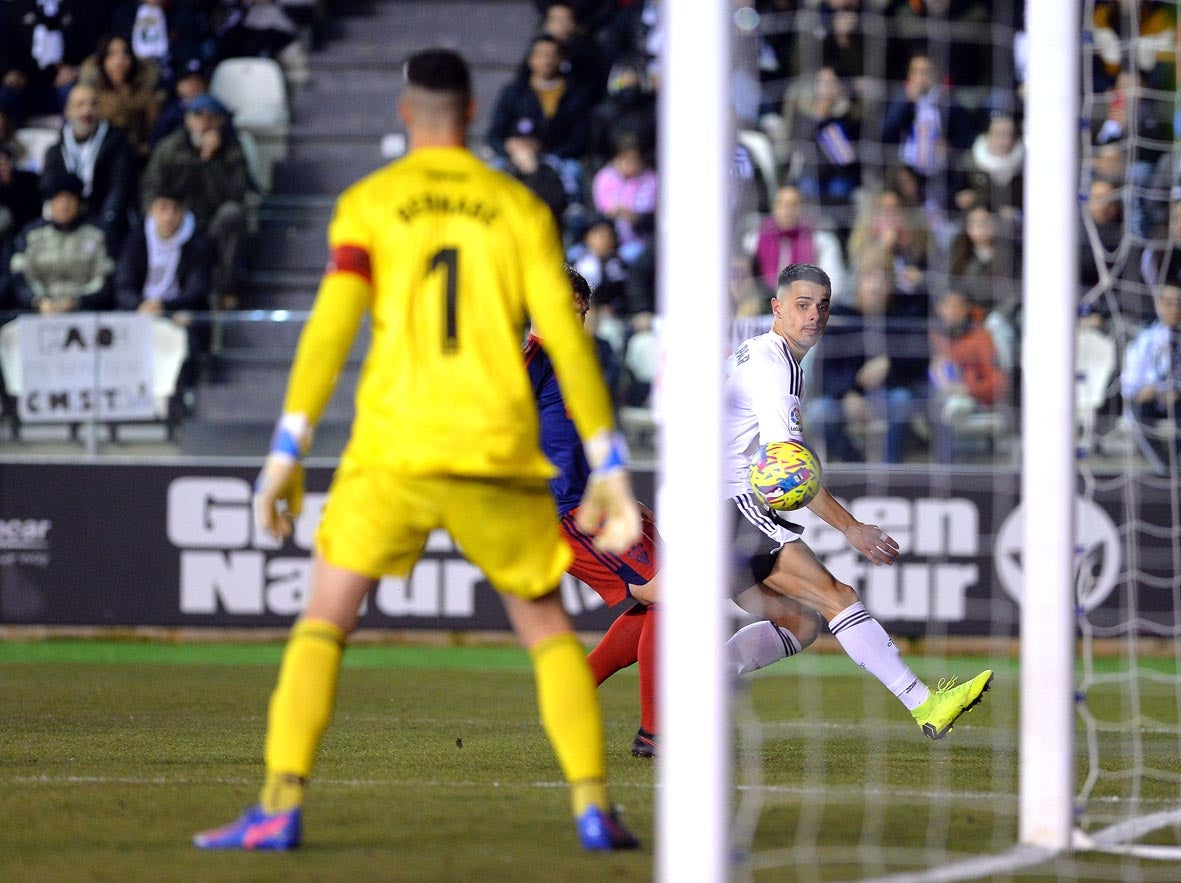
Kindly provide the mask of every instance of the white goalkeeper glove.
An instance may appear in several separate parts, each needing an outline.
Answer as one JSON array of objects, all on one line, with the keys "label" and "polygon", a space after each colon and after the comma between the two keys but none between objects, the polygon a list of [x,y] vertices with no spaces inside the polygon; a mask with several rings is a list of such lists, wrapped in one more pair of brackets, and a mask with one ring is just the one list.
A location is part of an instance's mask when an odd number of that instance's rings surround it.
[{"label": "white goalkeeper glove", "polygon": [[285,415],[277,422],[270,451],[256,481],[253,502],[256,523],[273,536],[283,539],[293,534],[295,518],[300,514],[304,492],[304,470],[300,459],[310,446],[311,432],[307,419],[302,415]]},{"label": "white goalkeeper glove", "polygon": [[586,454],[592,469],[577,515],[577,524],[580,529],[595,536],[596,545],[610,553],[623,553],[640,539],[641,523],[639,508],[634,496],[627,471],[628,451],[626,443],[620,434],[603,432],[585,444]]}]

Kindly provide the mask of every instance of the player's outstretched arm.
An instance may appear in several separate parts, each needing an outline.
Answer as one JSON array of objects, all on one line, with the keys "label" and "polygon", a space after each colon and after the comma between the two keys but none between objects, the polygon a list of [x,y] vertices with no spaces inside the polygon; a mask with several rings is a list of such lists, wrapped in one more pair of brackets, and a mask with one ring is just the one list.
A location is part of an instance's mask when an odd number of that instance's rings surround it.
[{"label": "player's outstretched arm", "polygon": [[639,540],[641,528],[639,508],[635,500],[626,468],[628,457],[627,446],[618,432],[601,432],[585,444],[587,457],[592,469],[583,498],[578,510],[577,521],[580,529],[595,536],[596,544],[608,552],[617,553],[624,552]]},{"label": "player's outstretched arm", "polygon": [[878,526],[858,522],[823,486],[808,508],[828,524],[841,532],[850,544],[875,565],[893,565],[899,556],[899,544]]},{"label": "player's outstretched arm", "polygon": [[330,272],[322,282],[312,314],[302,333],[289,380],[283,414],[278,421],[267,458],[256,482],[253,505],[256,521],[263,530],[284,539],[291,534],[302,504],[304,476],[301,460],[311,446],[314,427],[330,398],[362,319],[370,304],[371,287],[367,279],[350,272]]}]

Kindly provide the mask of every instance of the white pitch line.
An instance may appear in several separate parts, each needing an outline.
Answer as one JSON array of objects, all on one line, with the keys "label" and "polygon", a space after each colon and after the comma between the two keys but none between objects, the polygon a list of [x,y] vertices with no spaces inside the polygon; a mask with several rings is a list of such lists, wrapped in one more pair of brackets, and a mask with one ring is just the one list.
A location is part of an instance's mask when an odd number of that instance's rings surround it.
[{"label": "white pitch line", "polygon": [[[134,777],[69,775],[57,776],[43,774],[35,776],[14,776],[0,778],[0,782],[28,785],[99,785],[169,786],[220,785],[246,786],[259,783],[259,779],[220,777],[203,778],[185,777]],[[482,788],[553,789],[569,787],[565,781],[505,782],[408,780],[316,778],[314,782],[316,786],[350,788],[383,787],[397,788],[407,787],[454,788],[459,789]],[[612,780],[612,787],[652,789],[652,783],[631,782]]]},{"label": "white pitch line", "polygon": [[968,859],[923,872],[910,872],[871,879],[864,883],[950,883],[963,880],[976,880],[1014,871],[1051,860],[1056,855],[1054,851],[1039,847],[1019,846],[1003,853]]},{"label": "white pitch line", "polygon": [[[739,785],[738,791],[805,797],[823,797],[828,800],[853,801],[868,797],[918,800],[955,801],[1011,801],[1012,794],[984,792],[919,791],[914,789],[862,788],[829,788],[817,786]],[[127,785],[165,787],[169,786],[218,785],[246,786],[257,783],[256,779],[232,778],[83,776],[79,775],[57,776],[42,774],[35,776],[11,776],[0,780],[23,785]],[[418,787],[466,789],[493,788],[535,789],[560,789],[568,787],[565,781],[502,782],[409,780],[389,779],[347,779],[319,778],[314,780],[315,785],[322,787],[356,788],[379,787],[397,788]],[[649,782],[630,782],[612,778],[611,787],[653,790],[658,786]]]},{"label": "white pitch line", "polygon": [[[828,803],[858,803],[867,799],[941,803],[984,802],[1007,805],[1015,799],[1012,793],[984,791],[945,791],[904,788],[846,786],[842,787],[740,784],[735,789],[744,793],[803,798],[822,798]],[[16,785],[66,785],[95,786],[124,785],[150,787],[192,786],[250,786],[258,783],[258,779],[235,777],[136,777],[39,774],[34,776],[2,776],[0,783]],[[320,787],[349,788],[403,788],[422,787],[463,790],[490,788],[498,789],[537,790],[565,789],[568,783],[559,780],[524,782],[348,778],[316,778],[314,784]],[[1144,831],[1133,832],[1114,826],[1095,837],[1105,845],[1143,835]],[[652,782],[628,781],[613,777],[611,788],[656,791],[660,786]],[[1174,812],[1149,816],[1147,826],[1151,829],[1176,821],[1179,816]],[[1176,798],[1155,798],[1136,801],[1138,806],[1147,807],[1156,805],[1176,807]],[[1092,799],[1095,804],[1124,802],[1118,796]]]}]

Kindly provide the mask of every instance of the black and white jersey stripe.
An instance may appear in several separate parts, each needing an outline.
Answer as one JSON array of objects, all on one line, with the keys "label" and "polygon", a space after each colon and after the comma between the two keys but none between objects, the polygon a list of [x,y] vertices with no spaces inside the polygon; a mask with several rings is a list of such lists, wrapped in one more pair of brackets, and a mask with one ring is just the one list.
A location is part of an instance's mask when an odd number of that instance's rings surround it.
[{"label": "black and white jersey stripe", "polygon": [[786,340],[781,339],[780,343],[788,364],[790,376],[790,382],[788,392],[792,395],[802,398],[804,391],[804,374],[802,369],[795,359],[788,346]]}]

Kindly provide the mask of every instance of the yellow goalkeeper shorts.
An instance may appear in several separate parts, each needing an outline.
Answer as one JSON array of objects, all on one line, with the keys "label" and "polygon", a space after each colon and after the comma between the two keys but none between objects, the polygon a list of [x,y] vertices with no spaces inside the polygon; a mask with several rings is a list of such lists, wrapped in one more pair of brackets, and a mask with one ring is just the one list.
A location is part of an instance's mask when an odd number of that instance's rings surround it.
[{"label": "yellow goalkeeper shorts", "polygon": [[380,466],[351,462],[346,458],[334,475],[316,537],[317,551],[329,564],[374,578],[408,575],[424,549],[430,531],[439,528],[448,531],[461,553],[482,571],[497,590],[526,598],[537,598],[555,589],[571,561],[571,553],[561,534],[556,509],[544,479],[518,479],[404,475]]}]

